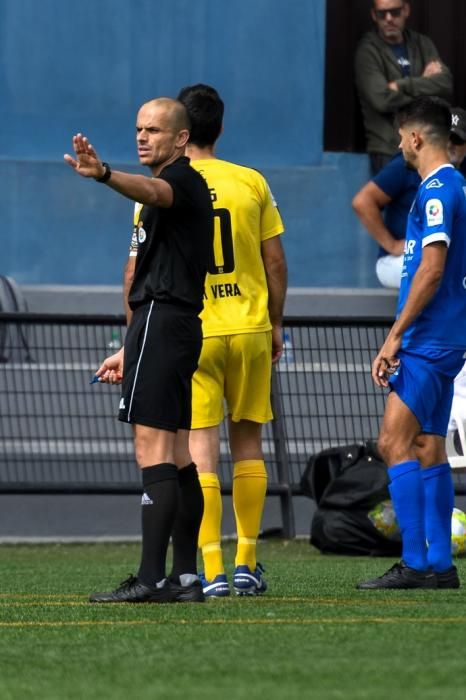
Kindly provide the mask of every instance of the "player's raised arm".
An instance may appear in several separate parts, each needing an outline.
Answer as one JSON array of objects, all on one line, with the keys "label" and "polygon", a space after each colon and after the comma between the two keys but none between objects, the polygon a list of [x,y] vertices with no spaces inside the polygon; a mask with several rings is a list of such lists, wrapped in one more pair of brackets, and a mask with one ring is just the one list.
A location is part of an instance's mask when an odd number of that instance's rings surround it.
[{"label": "player's raised arm", "polygon": [[122,195],[142,204],[170,209],[174,201],[173,186],[161,174],[166,167],[183,156],[189,136],[189,121],[186,116],[186,111],[182,104],[169,98],[158,98],[142,105],[137,115],[136,128],[136,139],[140,163],[150,168],[152,177],[112,170],[109,164],[102,161],[87,137],[79,133],[73,137],[73,147],[75,155],[65,154],[64,159],[78,174],[105,184]]},{"label": "player's raised arm", "polygon": [[64,154],[64,159],[74,170],[78,174],[86,178],[93,178],[98,182],[103,183],[131,200],[138,201],[144,204],[166,208],[173,205],[173,191],[171,185],[163,179],[147,177],[143,175],[133,174],[112,170],[108,164],[100,160],[94,148],[87,138],[81,134],[77,134],[73,138],[74,157],[69,154]]},{"label": "player's raised arm", "polygon": [[87,137],[80,133],[73,136],[72,141],[75,156],[74,157],[68,153],[64,154],[64,159],[80,176],[88,178],[93,178],[98,180],[104,177],[106,170],[105,166],[98,156],[94,148],[90,143]]}]

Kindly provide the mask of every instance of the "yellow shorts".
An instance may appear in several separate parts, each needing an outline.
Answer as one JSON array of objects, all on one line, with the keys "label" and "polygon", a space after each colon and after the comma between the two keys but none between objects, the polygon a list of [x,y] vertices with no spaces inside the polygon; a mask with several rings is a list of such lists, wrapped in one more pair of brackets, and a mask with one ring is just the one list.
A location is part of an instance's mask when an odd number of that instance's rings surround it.
[{"label": "yellow shorts", "polygon": [[198,368],[193,376],[192,389],[192,429],[216,426],[221,423],[224,417],[224,398],[226,402],[227,410],[233,421],[248,420],[259,423],[266,423],[273,418],[270,401],[271,379],[271,364],[272,342],[271,331],[211,337],[204,340]]}]

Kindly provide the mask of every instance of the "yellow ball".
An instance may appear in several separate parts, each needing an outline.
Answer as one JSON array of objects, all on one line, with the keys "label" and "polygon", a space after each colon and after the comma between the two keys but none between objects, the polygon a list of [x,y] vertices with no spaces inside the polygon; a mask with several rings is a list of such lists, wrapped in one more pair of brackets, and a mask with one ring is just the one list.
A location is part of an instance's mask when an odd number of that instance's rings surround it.
[{"label": "yellow ball", "polygon": [[454,508],[452,515],[452,533],[451,542],[452,554],[455,556],[460,556],[466,554],[466,514],[458,508]]},{"label": "yellow ball", "polygon": [[373,508],[368,514],[369,519],[377,530],[388,539],[398,538],[399,532],[399,528],[391,500],[385,500]]}]

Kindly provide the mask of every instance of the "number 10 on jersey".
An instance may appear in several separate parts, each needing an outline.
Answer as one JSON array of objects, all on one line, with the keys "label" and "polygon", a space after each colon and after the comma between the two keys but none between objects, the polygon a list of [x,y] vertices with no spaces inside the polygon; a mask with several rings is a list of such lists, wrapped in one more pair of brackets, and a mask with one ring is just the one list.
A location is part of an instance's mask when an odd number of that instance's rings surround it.
[{"label": "number 10 on jersey", "polygon": [[211,260],[209,261],[208,272],[211,274],[221,274],[233,272],[235,267],[234,260],[233,242],[231,220],[230,212],[225,208],[214,209],[214,234]]}]

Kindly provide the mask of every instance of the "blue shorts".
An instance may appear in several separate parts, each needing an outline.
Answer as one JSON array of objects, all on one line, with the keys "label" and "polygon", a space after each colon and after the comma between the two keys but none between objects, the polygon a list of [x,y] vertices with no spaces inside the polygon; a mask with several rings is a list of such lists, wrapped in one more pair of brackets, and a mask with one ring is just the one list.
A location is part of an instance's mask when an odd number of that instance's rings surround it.
[{"label": "blue shorts", "polygon": [[397,353],[400,363],[398,370],[390,378],[390,387],[408,407],[415,416],[420,424],[422,432],[446,436],[447,432],[454,390],[454,379],[464,364],[464,352],[460,350],[441,350],[431,349],[427,352],[423,351],[422,355],[411,351],[401,350]]}]

